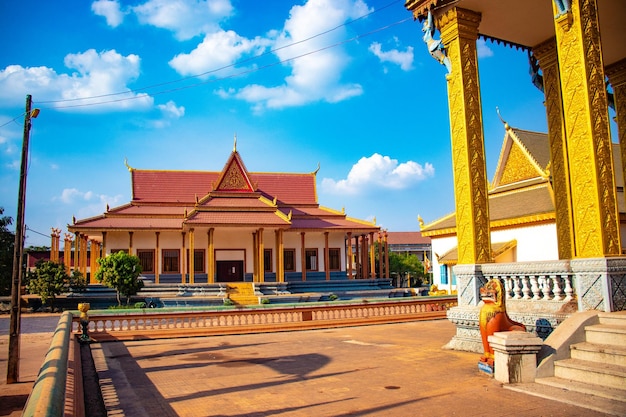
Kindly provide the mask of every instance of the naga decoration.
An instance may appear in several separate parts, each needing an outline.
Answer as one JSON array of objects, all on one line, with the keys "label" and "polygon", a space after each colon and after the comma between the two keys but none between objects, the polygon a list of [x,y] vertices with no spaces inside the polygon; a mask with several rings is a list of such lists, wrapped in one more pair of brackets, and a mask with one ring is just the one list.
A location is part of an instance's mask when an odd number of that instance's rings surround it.
[{"label": "naga decoration", "polygon": [[424,32],[423,39],[431,56],[437,60],[441,65],[445,65],[449,74],[451,71],[451,64],[450,60],[446,54],[445,48],[441,40],[434,39],[433,36],[435,33],[435,26],[432,14],[429,10],[427,18],[423,24],[422,31]]},{"label": "naga decoration", "polygon": [[480,359],[481,362],[485,362],[493,367],[494,356],[494,352],[488,341],[488,337],[496,332],[511,331],[526,331],[526,327],[522,324],[514,321],[509,317],[506,311],[506,295],[504,292],[503,285],[499,279],[490,279],[484,286],[480,288],[480,294],[481,298],[484,303],[480,311],[479,320],[479,326],[484,350],[484,354]]}]

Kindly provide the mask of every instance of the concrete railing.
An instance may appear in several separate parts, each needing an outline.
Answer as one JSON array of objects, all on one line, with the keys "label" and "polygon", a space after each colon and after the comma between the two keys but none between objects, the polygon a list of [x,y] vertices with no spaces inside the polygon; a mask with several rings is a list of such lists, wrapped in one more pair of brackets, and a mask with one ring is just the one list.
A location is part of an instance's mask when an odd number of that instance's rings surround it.
[{"label": "concrete railing", "polygon": [[73,317],[70,312],[65,312],[61,316],[53,336],[52,341],[24,409],[23,416],[52,417],[60,417],[64,415],[68,369],[68,362],[70,347],[70,338],[72,334],[72,323]]},{"label": "concrete railing", "polygon": [[[455,296],[433,298],[429,297],[358,303],[327,303],[311,306],[302,304],[291,306],[256,308],[236,308],[224,310],[158,312],[153,309],[147,311],[110,314],[90,314],[89,336],[96,341],[183,337],[243,333],[255,333],[276,331],[300,330],[399,322],[441,318],[445,318],[447,310],[458,304]],[[79,318],[75,316],[73,330],[79,333]]]}]

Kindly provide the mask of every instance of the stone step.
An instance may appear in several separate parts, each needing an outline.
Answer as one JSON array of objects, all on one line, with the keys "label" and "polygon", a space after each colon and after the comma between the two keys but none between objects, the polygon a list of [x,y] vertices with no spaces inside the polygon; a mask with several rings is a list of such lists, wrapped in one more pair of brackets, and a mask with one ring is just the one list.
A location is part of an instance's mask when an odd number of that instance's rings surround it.
[{"label": "stone step", "polygon": [[561,378],[619,389],[626,390],[626,367],[610,364],[594,362],[571,358],[554,362],[554,376]]},{"label": "stone step", "polygon": [[238,305],[255,305],[259,304],[259,298],[258,296],[250,295],[236,295],[232,294],[234,295],[229,295],[229,299]]},{"label": "stone step", "polygon": [[592,343],[607,345],[626,346],[626,326],[622,326],[611,324],[597,324],[585,327],[586,341]]},{"label": "stone step", "polygon": [[[620,390],[606,389],[591,392],[588,384],[582,384],[578,382],[553,377],[536,379],[535,383],[505,384],[504,388],[519,392],[576,406],[603,413],[607,415],[616,416],[626,416],[626,404],[623,400],[626,394]],[[583,387],[578,387],[582,385],[586,385]]]},{"label": "stone step", "polygon": [[626,346],[606,345],[597,344],[586,342],[581,342],[570,346],[570,350],[571,358],[595,362],[617,365],[626,367]]},{"label": "stone step", "polygon": [[598,315],[600,324],[614,325],[626,327],[626,311],[620,311],[618,312],[610,312],[612,313],[600,312]]}]

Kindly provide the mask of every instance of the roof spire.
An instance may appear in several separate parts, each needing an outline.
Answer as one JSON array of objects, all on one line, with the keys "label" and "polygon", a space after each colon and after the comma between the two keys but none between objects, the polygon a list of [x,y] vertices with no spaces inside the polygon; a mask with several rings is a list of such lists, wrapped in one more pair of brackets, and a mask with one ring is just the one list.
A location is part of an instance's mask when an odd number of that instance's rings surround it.
[{"label": "roof spire", "polygon": [[509,124],[503,119],[500,113],[498,106],[496,106],[496,110],[497,114],[501,121],[504,125],[506,131],[507,129],[507,132],[510,128]]},{"label": "roof spire", "polygon": [[233,152],[237,152],[236,145],[237,147],[237,136],[235,131],[234,136],[234,141]]}]

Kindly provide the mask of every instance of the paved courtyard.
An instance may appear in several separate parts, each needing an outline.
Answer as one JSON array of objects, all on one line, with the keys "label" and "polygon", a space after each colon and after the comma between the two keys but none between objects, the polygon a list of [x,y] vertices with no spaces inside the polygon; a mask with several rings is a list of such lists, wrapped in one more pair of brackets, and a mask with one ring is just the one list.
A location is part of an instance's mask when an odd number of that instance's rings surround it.
[{"label": "paved courtyard", "polygon": [[477,371],[478,354],[440,349],[455,333],[454,325],[445,320],[282,333],[106,343],[92,345],[94,360],[100,373],[102,391],[111,415],[140,416],[392,416],[599,416],[603,414],[550,400],[535,397],[502,388],[500,384]]}]

